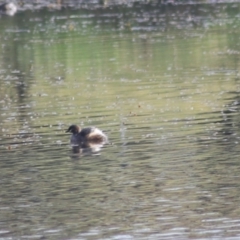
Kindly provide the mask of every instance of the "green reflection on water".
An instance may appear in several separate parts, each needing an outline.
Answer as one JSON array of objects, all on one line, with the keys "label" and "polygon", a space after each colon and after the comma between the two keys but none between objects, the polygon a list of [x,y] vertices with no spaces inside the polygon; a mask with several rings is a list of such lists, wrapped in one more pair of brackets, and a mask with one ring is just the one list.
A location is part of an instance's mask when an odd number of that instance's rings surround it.
[{"label": "green reflection on water", "polygon": [[[239,47],[238,18],[236,9],[227,4],[225,8],[212,9],[205,6],[191,7],[197,14],[185,19],[184,11],[177,14],[177,9],[155,13],[157,25],[146,19],[141,23],[138,11],[124,19],[116,16],[108,17],[95,12],[43,13],[21,13],[14,18],[3,18],[0,24],[2,45],[1,51],[0,87],[2,142],[1,150],[2,158],[1,166],[5,187],[1,188],[4,212],[1,222],[9,221],[15,223],[23,218],[24,233],[13,224],[12,230],[3,224],[13,235],[35,234],[65,236],[91,231],[103,236],[112,236],[125,232],[137,237],[149,236],[160,231],[173,234],[173,228],[185,228],[188,236],[199,237],[214,236],[215,225],[209,227],[207,222],[213,220],[218,221],[223,235],[231,237],[231,233],[223,233],[226,225],[238,219],[238,180],[237,145],[238,107],[229,115],[227,106],[238,99],[238,65]],[[113,144],[103,149],[101,155],[73,158],[67,146],[69,136],[62,133],[71,122],[86,125],[95,125],[107,131]],[[231,130],[234,134],[229,137],[225,133]],[[230,146],[232,151],[230,158],[227,150]],[[235,225],[234,230],[239,233],[239,226]],[[212,232],[204,233],[210,228]],[[224,122],[224,117],[230,118]],[[63,235],[57,231],[64,231]]]}]

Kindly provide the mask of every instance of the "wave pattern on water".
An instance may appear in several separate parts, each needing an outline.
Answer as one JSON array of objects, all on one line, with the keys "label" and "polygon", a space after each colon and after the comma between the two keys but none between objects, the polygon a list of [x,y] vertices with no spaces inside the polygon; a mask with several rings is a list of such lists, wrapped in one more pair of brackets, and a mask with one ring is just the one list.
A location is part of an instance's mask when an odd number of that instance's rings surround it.
[{"label": "wave pattern on water", "polygon": [[[239,221],[239,140],[238,31],[236,10],[238,5],[228,4],[226,8],[218,7],[213,10],[209,5],[188,6],[196,18],[187,15],[181,6],[177,12],[172,5],[168,10],[158,10],[151,5],[149,10],[156,18],[150,18],[138,5],[132,13],[129,9],[124,15],[130,18],[117,17],[119,13],[108,13],[109,9],[104,9],[102,13],[69,11],[68,18],[65,11],[56,13],[44,11],[29,13],[29,22],[20,13],[13,18],[0,18],[0,38],[2,45],[0,49],[0,126],[1,134],[0,156],[1,192],[0,239],[23,238],[78,239],[238,239],[240,235]],[[71,148],[69,142],[70,136],[65,132],[71,124],[100,127],[108,136],[110,143],[96,148]]]}]

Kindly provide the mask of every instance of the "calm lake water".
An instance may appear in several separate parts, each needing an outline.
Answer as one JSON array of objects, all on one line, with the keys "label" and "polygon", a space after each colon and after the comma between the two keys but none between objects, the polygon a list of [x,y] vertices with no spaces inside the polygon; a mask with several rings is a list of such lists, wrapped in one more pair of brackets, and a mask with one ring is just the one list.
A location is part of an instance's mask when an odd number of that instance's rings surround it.
[{"label": "calm lake water", "polygon": [[[240,42],[240,3],[214,5],[144,6],[136,5],[132,8],[122,7],[108,9],[20,12],[12,17],[4,16],[0,17],[0,145],[0,238],[4,240],[11,239],[205,239],[240,239],[240,129],[240,76],[239,72]],[[111,143],[98,151],[83,148],[78,152],[73,151],[69,143],[70,136],[64,131],[73,123],[83,126],[97,126],[108,135]]]}]

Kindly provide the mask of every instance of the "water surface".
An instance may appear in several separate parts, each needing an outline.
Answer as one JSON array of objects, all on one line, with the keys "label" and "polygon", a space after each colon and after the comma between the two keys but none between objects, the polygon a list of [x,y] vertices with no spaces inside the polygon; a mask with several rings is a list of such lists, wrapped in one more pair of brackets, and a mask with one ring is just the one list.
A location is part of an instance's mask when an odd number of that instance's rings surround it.
[{"label": "water surface", "polygon": [[[159,9],[151,5],[143,7],[136,5],[133,9],[121,7],[116,9],[88,10],[21,12],[13,17],[2,16],[0,24],[1,39],[0,58],[0,115],[1,137],[0,154],[1,194],[0,235],[2,239],[189,239],[236,239],[240,238],[239,198],[240,192],[239,177],[239,70],[239,3],[225,5],[167,6]],[[96,152],[84,150],[74,153],[69,144],[69,135],[64,132],[73,123],[83,126],[97,126],[108,134],[111,143]]]}]

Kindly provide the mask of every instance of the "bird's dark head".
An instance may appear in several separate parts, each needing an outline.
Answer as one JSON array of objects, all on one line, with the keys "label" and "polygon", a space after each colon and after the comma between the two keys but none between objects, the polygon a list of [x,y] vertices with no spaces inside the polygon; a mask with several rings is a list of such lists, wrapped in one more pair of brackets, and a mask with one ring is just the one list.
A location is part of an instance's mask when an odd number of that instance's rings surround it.
[{"label": "bird's dark head", "polygon": [[80,132],[80,127],[76,125],[71,125],[66,132],[72,132],[70,133],[76,134]]}]

